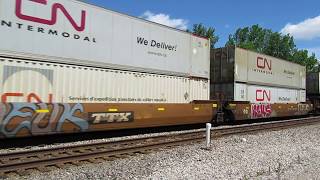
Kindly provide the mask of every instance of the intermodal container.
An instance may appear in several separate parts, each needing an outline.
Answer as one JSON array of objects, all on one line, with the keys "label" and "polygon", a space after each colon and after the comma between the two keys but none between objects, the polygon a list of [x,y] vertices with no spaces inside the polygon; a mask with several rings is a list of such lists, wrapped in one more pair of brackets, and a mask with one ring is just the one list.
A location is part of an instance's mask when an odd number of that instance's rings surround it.
[{"label": "intermodal container", "polygon": [[314,95],[320,95],[320,89],[319,84],[320,86],[319,72],[311,72],[313,73],[308,73],[307,76],[307,94]]},{"label": "intermodal container", "polygon": [[8,57],[35,57],[44,61],[117,69],[187,77],[197,77],[209,79],[210,49],[210,43],[208,39],[195,36],[189,33],[151,22],[141,19],[73,0],[56,0],[52,1],[48,0],[35,1],[27,0],[0,0],[0,38],[2,43],[0,43],[0,55]]},{"label": "intermodal container", "polygon": [[225,47],[212,50],[211,59],[212,59],[211,68],[211,83],[230,83],[234,82],[254,84],[267,86],[287,88],[296,89],[306,89],[306,67],[295,63],[247,50],[239,48],[231,47]]},{"label": "intermodal container", "polygon": [[298,103],[306,101],[306,68],[304,66],[284,60],[261,54],[235,47],[227,47],[211,50],[210,88],[210,99],[221,99],[229,101],[245,101],[253,103]]},{"label": "intermodal container", "polygon": [[174,76],[135,72],[85,66],[70,65],[18,59],[0,58],[0,78],[2,82],[0,86],[1,98],[1,102],[8,102],[63,103],[189,103],[195,100],[209,100],[209,80],[201,78],[190,78]]},{"label": "intermodal container", "polygon": [[236,83],[234,93],[235,91],[234,97],[234,101],[247,101],[251,103],[266,103],[270,104],[277,103],[299,103],[306,102],[306,91],[304,90],[291,89],[274,87],[263,86],[253,85],[249,85],[240,83]]},{"label": "intermodal container", "polygon": [[247,82],[253,84],[257,84],[271,86],[291,88],[306,89],[306,67],[295,63],[277,58],[270,56],[239,48],[235,48],[235,73],[234,77],[236,82]]}]

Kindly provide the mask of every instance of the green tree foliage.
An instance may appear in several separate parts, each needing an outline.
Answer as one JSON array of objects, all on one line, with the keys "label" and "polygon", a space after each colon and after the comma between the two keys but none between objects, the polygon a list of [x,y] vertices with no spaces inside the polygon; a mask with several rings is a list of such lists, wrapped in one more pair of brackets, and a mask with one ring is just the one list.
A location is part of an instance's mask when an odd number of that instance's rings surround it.
[{"label": "green tree foliage", "polygon": [[317,59],[313,53],[310,57],[307,50],[301,50],[297,49],[294,42],[294,38],[288,34],[284,35],[278,32],[273,32],[272,30],[263,28],[258,25],[254,25],[250,27],[240,28],[233,35],[229,35],[229,39],[225,46],[236,46],[242,48],[252,50],[261,53],[295,62],[306,66],[308,71],[313,71],[317,64]]},{"label": "green tree foliage", "polygon": [[310,56],[308,55],[308,51],[306,50],[299,50],[295,49],[295,51],[291,60],[295,62],[306,66],[308,71],[317,71],[318,69],[317,64],[318,62],[316,58],[314,53]]},{"label": "green tree foliage", "polygon": [[210,39],[211,47],[212,48],[214,48],[215,44],[218,42],[219,38],[215,33],[215,28],[210,27],[208,28],[204,26],[204,25],[200,23],[201,24],[194,24],[193,27],[192,31],[189,30],[189,32],[193,32],[192,33],[197,35],[199,36],[206,37]]}]

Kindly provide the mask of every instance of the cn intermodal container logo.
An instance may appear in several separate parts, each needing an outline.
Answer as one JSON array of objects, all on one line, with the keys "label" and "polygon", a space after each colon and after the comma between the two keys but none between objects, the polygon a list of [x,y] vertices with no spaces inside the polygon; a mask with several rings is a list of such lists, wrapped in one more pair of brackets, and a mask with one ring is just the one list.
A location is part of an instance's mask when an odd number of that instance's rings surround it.
[{"label": "cn intermodal container logo", "polygon": [[271,59],[269,59],[258,56],[256,60],[256,68],[253,69],[255,70],[253,71],[262,73],[267,74],[272,74],[272,63]]},{"label": "cn intermodal container logo", "polygon": [[[88,42],[96,43],[97,41],[95,37],[87,36],[85,32],[87,28],[87,16],[88,14],[86,10],[81,9],[77,12],[74,11],[78,8],[66,8],[66,6],[60,3],[54,3],[50,5],[47,3],[53,1],[43,0],[19,0],[11,1],[10,2],[15,3],[15,7],[14,12],[15,16],[22,21],[15,22],[8,20],[2,19],[0,25],[4,27],[10,28],[14,28],[28,32],[31,32],[50,35],[52,37],[62,37],[69,40],[82,40]],[[47,12],[42,9],[43,8],[46,10],[49,9],[48,14],[40,15],[31,15],[25,12],[29,9],[36,9],[38,8],[42,10],[36,11],[33,12]],[[71,28],[67,29],[63,27],[58,26],[57,23],[64,24],[68,24],[69,22]],[[25,24],[28,22],[32,22],[40,25],[39,26],[32,24]],[[68,23],[62,23],[66,19]],[[75,7],[79,4],[74,3]],[[43,16],[48,17],[50,18],[44,18]],[[71,33],[75,31],[77,33]],[[11,15],[8,17],[11,18]]]},{"label": "cn intermodal container logo", "polygon": [[[54,3],[51,7],[51,19],[46,19],[39,17],[35,17],[27,15],[24,15],[22,12],[22,0],[16,0],[16,10],[15,12],[17,17],[21,19],[38,23],[49,25],[55,25],[57,21],[57,15],[58,10],[62,10],[61,11],[69,21],[74,28],[75,30],[80,31],[78,32],[84,31],[86,22],[86,11],[82,10],[81,13],[81,21],[80,25],[77,25],[77,24],[63,5],[59,3]],[[47,0],[29,0],[36,3],[39,3],[44,5],[47,5]]]},{"label": "cn intermodal container logo", "polygon": [[266,91],[268,90],[257,89],[256,92],[256,101],[259,102],[270,102],[271,100],[271,92],[270,90]]}]

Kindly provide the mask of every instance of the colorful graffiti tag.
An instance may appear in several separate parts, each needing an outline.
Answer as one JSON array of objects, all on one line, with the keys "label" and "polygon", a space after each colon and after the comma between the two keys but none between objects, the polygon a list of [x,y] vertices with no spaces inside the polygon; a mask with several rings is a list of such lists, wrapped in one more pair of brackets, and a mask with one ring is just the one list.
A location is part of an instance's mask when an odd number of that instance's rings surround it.
[{"label": "colorful graffiti tag", "polygon": [[272,113],[272,108],[271,104],[252,104],[251,107],[251,117],[254,118],[264,118],[271,117]]},{"label": "colorful graffiti tag", "polygon": [[14,137],[19,136],[19,133],[27,131],[30,135],[34,135],[56,133],[63,132],[63,125],[70,124],[75,127],[73,130],[82,132],[88,130],[89,124],[87,120],[80,117],[84,112],[84,108],[82,104],[53,104],[37,103],[39,104],[31,103],[0,103],[0,134],[5,137]]}]

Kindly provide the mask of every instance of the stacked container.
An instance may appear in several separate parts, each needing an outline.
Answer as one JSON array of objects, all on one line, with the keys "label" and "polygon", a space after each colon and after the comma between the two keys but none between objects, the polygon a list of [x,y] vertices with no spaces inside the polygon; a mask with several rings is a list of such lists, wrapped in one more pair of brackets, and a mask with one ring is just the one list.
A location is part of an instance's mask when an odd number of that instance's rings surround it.
[{"label": "stacked container", "polygon": [[311,72],[313,73],[308,73],[307,76],[307,94],[310,95],[320,95],[320,89],[319,84],[320,86],[319,72]]},{"label": "stacked container", "polygon": [[231,47],[226,47],[212,50],[211,65],[211,98],[215,99],[220,98],[231,101],[237,101],[255,103],[297,103],[306,101],[306,70],[304,66],[277,58],[239,48]]},{"label": "stacked container", "polygon": [[41,101],[46,102],[119,103],[188,103],[194,100],[209,100],[210,43],[208,39],[195,36],[186,32],[137,18],[115,12],[73,0],[37,1],[16,1],[0,0],[0,38],[4,43],[0,43],[1,69],[2,82],[0,87],[3,99],[9,102],[34,102]]}]

